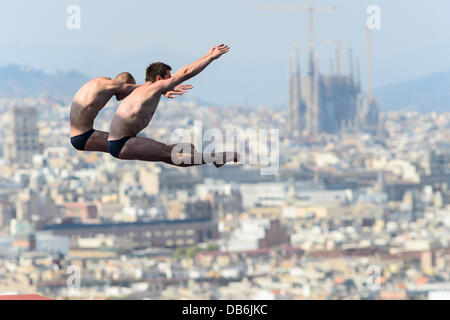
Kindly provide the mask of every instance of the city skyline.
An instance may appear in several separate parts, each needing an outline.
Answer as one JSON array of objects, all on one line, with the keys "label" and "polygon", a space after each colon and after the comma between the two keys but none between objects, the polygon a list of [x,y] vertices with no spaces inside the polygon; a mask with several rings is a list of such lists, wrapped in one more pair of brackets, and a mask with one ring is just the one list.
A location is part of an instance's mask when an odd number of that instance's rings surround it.
[{"label": "city skyline", "polygon": [[[33,149],[31,162],[28,152],[22,153],[28,161],[21,164],[4,152],[0,165],[3,173],[0,186],[0,293],[18,294],[35,293],[57,299],[197,299],[201,300],[268,299],[448,299],[450,290],[448,241],[450,198],[449,143],[450,113],[386,112],[376,137],[365,132],[357,135],[321,133],[320,138],[299,142],[289,137],[286,112],[262,108],[257,110],[203,106],[177,100],[164,101],[156,122],[145,133],[160,141],[168,141],[171,132],[181,127],[192,131],[192,119],[201,119],[207,128],[232,125],[242,128],[280,127],[280,170],[276,175],[263,176],[257,166],[227,166],[219,170],[212,166],[178,169],[167,165],[138,162],[124,163],[104,154],[79,152],[70,146],[66,121],[70,107],[47,97],[31,100],[11,99],[0,104],[0,115],[2,142],[9,136],[19,141],[18,150]],[[23,138],[36,136],[33,116],[37,110],[42,110],[37,125],[43,149],[34,147],[35,141]],[[110,120],[113,108],[108,108],[97,119],[96,128],[105,128]],[[79,286],[65,280],[78,269]],[[28,110],[12,107],[22,103],[35,102]]]}]

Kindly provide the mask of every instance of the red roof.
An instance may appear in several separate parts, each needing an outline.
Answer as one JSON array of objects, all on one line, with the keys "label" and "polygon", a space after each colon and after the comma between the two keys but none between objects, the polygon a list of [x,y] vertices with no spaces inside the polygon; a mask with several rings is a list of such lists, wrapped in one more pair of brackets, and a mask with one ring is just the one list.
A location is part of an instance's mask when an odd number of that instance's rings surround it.
[{"label": "red roof", "polygon": [[416,279],[416,285],[422,285],[427,283],[428,282],[428,278],[426,277],[420,277]]},{"label": "red roof", "polygon": [[345,278],[343,277],[337,277],[336,279],[335,277],[334,283],[337,284],[341,284],[345,282]]},{"label": "red roof", "polygon": [[52,299],[37,295],[0,295],[0,300],[54,300]]}]

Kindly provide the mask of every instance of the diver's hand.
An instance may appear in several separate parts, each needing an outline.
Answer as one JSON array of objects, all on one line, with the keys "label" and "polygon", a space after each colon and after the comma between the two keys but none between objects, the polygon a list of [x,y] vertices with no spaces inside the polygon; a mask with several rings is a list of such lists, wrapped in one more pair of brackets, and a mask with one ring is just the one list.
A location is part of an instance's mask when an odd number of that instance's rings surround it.
[{"label": "diver's hand", "polygon": [[226,45],[222,44],[218,46],[216,46],[210,49],[209,54],[210,55],[212,59],[217,59],[221,56],[226,53],[230,50],[230,47]]},{"label": "diver's hand", "polygon": [[186,90],[189,90],[193,88],[193,86],[189,84],[181,84],[177,86],[173,89],[176,90],[182,90],[186,92],[188,91]]},{"label": "diver's hand", "polygon": [[177,86],[173,90],[166,92],[165,97],[171,99],[175,98],[175,95],[182,95],[187,92],[191,89],[193,88],[193,86],[188,84],[182,85],[184,84],[181,84]]}]

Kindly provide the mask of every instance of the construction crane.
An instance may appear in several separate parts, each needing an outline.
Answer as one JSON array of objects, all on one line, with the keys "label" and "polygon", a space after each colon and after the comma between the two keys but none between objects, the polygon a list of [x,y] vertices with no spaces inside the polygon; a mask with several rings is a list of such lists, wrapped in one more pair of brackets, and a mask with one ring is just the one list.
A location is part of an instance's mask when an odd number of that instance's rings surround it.
[{"label": "construction crane", "polygon": [[257,9],[268,10],[276,10],[299,11],[307,11],[309,18],[309,48],[312,53],[314,46],[314,13],[320,11],[331,12],[335,11],[335,7],[326,7],[328,6],[318,7],[313,5],[313,0],[304,0],[308,2],[308,6],[288,5],[274,5],[256,6],[253,7]]},{"label": "construction crane", "polygon": [[376,99],[374,99],[373,94],[372,66],[372,51],[371,30],[366,26],[366,48],[367,70],[367,101],[369,109],[369,112],[377,114],[378,118],[377,121],[378,123],[374,129],[372,125],[370,125],[371,129],[375,131],[378,136],[380,136],[382,131],[382,120],[381,122],[378,106]]},{"label": "construction crane", "polygon": [[321,6],[323,7],[314,6],[314,0],[305,0],[309,4],[305,6],[291,5],[276,5],[252,6],[256,9],[269,10],[304,11],[308,12],[309,24],[309,57],[310,63],[309,68],[310,90],[311,94],[309,96],[308,103],[309,107],[307,107],[309,111],[307,117],[309,120],[306,121],[309,127],[306,131],[313,135],[317,134],[318,122],[317,124],[318,118],[318,79],[319,79],[317,57],[314,53],[314,13],[321,11],[332,13],[331,12],[335,11],[335,7]]},{"label": "construction crane", "polygon": [[371,50],[372,52],[371,37],[371,32],[367,26],[366,27],[366,52],[367,58],[366,56],[367,62],[367,84],[368,98],[367,96],[369,107],[371,104],[373,99],[372,86],[372,55]]}]

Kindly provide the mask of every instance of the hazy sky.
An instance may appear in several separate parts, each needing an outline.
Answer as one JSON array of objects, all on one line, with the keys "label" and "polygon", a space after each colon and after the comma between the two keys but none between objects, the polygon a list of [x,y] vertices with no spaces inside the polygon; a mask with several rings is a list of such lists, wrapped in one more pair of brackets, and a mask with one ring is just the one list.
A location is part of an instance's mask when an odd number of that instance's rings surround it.
[{"label": "hazy sky", "polygon": [[[190,95],[222,105],[247,103],[251,105],[282,105],[286,102],[288,57],[296,43],[300,44],[302,57],[306,57],[307,33],[306,13],[299,11],[264,11],[252,9],[251,5],[272,4],[300,5],[307,2],[300,0],[228,0],[224,1],[202,0],[183,1],[103,0],[2,0],[0,12],[0,65],[16,63],[52,72],[78,70],[90,76],[112,76],[122,71],[131,71],[139,81],[143,81],[145,68],[150,62],[163,61],[171,64],[175,70],[205,54],[211,46],[222,43],[230,44],[231,52],[190,82],[196,86]],[[336,49],[325,40],[338,39],[345,41],[344,71],[347,67],[347,47],[353,47],[356,55],[365,60],[365,34],[366,8],[371,4],[380,5],[382,12],[382,30],[373,32],[373,62],[375,86],[411,79],[439,71],[450,71],[449,17],[450,0],[317,0],[315,5],[336,5],[335,13],[316,13],[315,33],[317,50],[320,56],[322,71],[328,72],[330,60]],[[67,30],[67,7],[73,3],[81,8],[81,30]],[[303,59],[303,70],[307,65]]]}]

